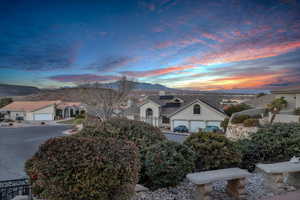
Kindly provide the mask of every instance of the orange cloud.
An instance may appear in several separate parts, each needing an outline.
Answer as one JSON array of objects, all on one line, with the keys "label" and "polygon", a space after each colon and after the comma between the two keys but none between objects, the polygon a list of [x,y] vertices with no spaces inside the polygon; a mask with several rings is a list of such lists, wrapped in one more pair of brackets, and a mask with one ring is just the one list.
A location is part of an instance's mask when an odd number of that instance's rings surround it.
[{"label": "orange cloud", "polygon": [[161,75],[173,72],[176,72],[181,71],[187,69],[195,68],[195,66],[191,65],[184,65],[182,66],[177,66],[171,67],[160,69],[155,70],[141,71],[126,71],[122,72],[122,74],[133,77],[145,77]]},{"label": "orange cloud", "polygon": [[300,41],[296,41],[292,42],[284,42],[286,43],[268,45],[263,47],[256,47],[252,45],[251,47],[250,43],[248,48],[247,45],[243,45],[229,48],[225,48],[222,50],[218,52],[209,53],[200,58],[198,57],[192,57],[187,61],[195,64],[199,64],[206,65],[220,63],[226,63],[243,61],[250,60],[255,60],[255,59],[271,57],[280,55],[294,50],[298,48],[300,48]]}]

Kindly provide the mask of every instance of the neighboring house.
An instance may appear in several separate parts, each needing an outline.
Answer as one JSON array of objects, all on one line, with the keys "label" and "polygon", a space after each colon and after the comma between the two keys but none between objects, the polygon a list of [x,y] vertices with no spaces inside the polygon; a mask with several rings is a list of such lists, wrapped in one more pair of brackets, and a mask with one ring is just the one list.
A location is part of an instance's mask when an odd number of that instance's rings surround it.
[{"label": "neighboring house", "polygon": [[139,120],[144,121],[158,127],[170,127],[172,131],[176,127],[180,125],[184,125],[192,132],[196,132],[206,127],[207,126],[212,125],[220,127],[221,122],[227,117],[225,113],[219,108],[219,104],[213,96],[209,98],[207,97],[196,95],[158,95],[156,96],[149,96],[145,102],[139,106]]},{"label": "neighboring house", "polygon": [[6,113],[6,118],[14,120],[38,121],[50,121],[52,120],[66,118],[74,116],[79,113],[79,111],[83,109],[80,103],[74,102],[49,101],[16,101],[0,109],[1,111]]}]

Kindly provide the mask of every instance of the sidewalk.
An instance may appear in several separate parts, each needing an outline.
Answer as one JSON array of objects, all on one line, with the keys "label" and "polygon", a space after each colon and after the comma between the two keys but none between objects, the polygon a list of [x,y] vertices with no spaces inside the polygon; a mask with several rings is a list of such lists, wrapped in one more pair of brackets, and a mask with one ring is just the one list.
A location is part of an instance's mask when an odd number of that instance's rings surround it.
[{"label": "sidewalk", "polygon": [[291,192],[290,192],[286,194],[278,196],[272,197],[273,198],[263,199],[264,200],[300,200],[300,191],[298,190],[299,191]]}]

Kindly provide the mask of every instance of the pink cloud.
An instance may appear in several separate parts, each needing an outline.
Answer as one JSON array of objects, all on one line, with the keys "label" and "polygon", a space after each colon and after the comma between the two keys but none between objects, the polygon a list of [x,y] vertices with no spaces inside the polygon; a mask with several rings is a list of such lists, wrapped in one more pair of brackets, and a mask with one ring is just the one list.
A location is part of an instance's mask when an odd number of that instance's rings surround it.
[{"label": "pink cloud", "polygon": [[208,33],[203,33],[202,36],[209,39],[220,42],[224,42],[224,39],[221,38],[216,35]]}]

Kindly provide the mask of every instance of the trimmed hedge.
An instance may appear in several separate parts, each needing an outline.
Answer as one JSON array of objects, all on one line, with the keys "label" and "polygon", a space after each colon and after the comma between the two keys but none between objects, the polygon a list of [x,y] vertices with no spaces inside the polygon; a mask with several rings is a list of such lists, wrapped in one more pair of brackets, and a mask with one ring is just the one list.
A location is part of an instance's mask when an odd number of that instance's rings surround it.
[{"label": "trimmed hedge", "polygon": [[150,147],[147,151],[144,162],[145,167],[146,181],[146,185],[151,188],[154,189],[162,187],[174,186],[184,179],[187,174],[194,171],[195,167],[196,154],[188,147],[184,145],[175,142],[169,141],[164,141]]},{"label": "trimmed hedge", "polygon": [[197,170],[203,171],[206,170],[210,170],[226,168],[235,167],[241,162],[241,157],[240,153],[236,151],[234,143],[229,140],[224,136],[216,133],[196,133],[198,134],[193,134],[188,137],[184,142],[185,145],[190,147],[196,153],[197,157],[196,166]]},{"label": "trimmed hedge", "polygon": [[251,140],[257,147],[260,151],[260,157],[261,155],[260,161],[265,162],[274,162],[285,161],[289,160],[292,156],[300,156],[300,123],[289,123],[291,124],[283,123],[276,123],[272,125],[264,126],[263,128],[259,129],[257,133],[251,134]]},{"label": "trimmed hedge", "polygon": [[138,157],[138,151],[136,147],[132,142],[117,140],[113,138],[105,139],[106,138],[97,139],[74,137],[63,137],[50,139],[41,145],[37,153],[25,163],[25,169],[30,179],[33,194],[40,198],[51,200],[92,200],[96,199],[103,200],[127,200],[131,198],[134,193],[134,189],[138,179],[139,164]]},{"label": "trimmed hedge", "polygon": [[246,120],[250,118],[250,116],[248,115],[238,115],[240,116],[235,116],[231,121],[232,124],[237,124],[242,123]]},{"label": "trimmed hedge", "polygon": [[245,127],[255,127],[259,126],[259,120],[254,118],[250,118],[243,121],[244,128]]}]

